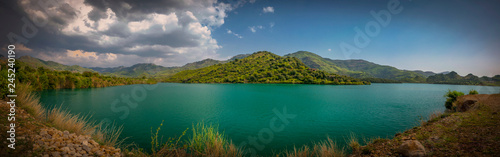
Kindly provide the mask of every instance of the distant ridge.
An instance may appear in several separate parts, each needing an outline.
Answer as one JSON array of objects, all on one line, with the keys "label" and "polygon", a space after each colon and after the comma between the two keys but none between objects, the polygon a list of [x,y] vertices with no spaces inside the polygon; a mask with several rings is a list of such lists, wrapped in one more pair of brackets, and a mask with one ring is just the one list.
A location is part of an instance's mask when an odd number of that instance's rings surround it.
[{"label": "distant ridge", "polygon": [[318,55],[311,52],[303,51],[299,51],[297,52],[285,55],[286,56],[297,57],[308,66],[329,72],[346,75],[357,78],[377,78],[395,80],[405,82],[425,82],[426,77],[423,75],[416,72],[401,70],[391,66],[381,65],[377,64],[364,60],[359,59],[353,60],[333,60],[328,58],[324,58]]},{"label": "distant ridge", "polygon": [[69,66],[70,65],[64,65],[56,62],[50,61],[46,61],[36,58],[27,55],[19,58],[17,59],[25,63],[29,66],[33,68],[43,67],[51,70],[66,71],[77,72],[81,73],[87,71],[95,72],[94,70],[86,68],[81,67],[77,65],[73,65]]}]

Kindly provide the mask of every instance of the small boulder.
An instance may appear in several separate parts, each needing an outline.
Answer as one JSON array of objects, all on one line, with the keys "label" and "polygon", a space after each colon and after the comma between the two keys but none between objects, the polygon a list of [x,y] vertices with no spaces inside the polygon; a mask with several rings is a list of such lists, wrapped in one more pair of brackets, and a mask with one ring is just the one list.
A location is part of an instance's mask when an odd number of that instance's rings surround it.
[{"label": "small boulder", "polygon": [[460,112],[464,112],[468,110],[474,106],[477,101],[475,100],[467,100],[463,102],[458,108],[458,109]]},{"label": "small boulder", "polygon": [[404,141],[402,145],[398,148],[398,152],[402,154],[403,156],[408,157],[422,157],[426,155],[425,147],[417,140],[406,140],[408,141]]}]

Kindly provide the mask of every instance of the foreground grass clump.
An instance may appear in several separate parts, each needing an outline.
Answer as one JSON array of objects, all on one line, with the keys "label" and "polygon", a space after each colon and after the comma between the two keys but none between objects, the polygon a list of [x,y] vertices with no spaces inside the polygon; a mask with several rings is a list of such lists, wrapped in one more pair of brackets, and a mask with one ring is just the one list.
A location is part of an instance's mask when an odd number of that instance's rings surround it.
[{"label": "foreground grass clump", "polygon": [[20,107],[25,110],[36,118],[40,120],[48,126],[54,127],[60,130],[66,130],[73,133],[84,135],[90,135],[93,139],[99,143],[104,145],[117,147],[121,145],[122,141],[118,139],[120,135],[123,127],[117,127],[106,125],[102,123],[89,122],[91,116],[74,115],[68,112],[70,111],[63,110],[60,108],[56,108],[49,110],[43,108],[39,101],[39,97],[32,93],[31,89],[29,84],[18,84],[17,93],[17,101],[19,101]]},{"label": "foreground grass clump", "polygon": [[173,156],[177,157],[192,156],[206,156],[229,157],[238,157],[243,156],[243,151],[234,145],[231,141],[227,139],[223,132],[219,132],[217,126],[210,125],[206,125],[202,122],[198,123],[192,127],[192,134],[188,135],[187,140],[181,140],[186,134],[187,128],[179,137],[169,138],[165,143],[160,137],[159,133],[163,124],[163,120],[162,122],[155,132],[153,132],[153,128],[151,128],[151,154],[146,153],[140,149],[134,149],[130,152],[136,156]]},{"label": "foreground grass clump", "polygon": [[193,125],[193,134],[189,140],[189,144],[192,149],[198,153],[202,155],[215,156],[242,156],[242,152],[232,143],[232,141],[226,139],[224,133],[220,133],[217,131],[218,127],[210,125],[205,125],[202,123],[198,123],[197,125]]},{"label": "foreground grass clump", "polygon": [[293,157],[342,157],[346,155],[344,148],[339,148],[335,142],[331,139],[329,138],[328,137],[326,141],[319,142],[310,147],[306,145],[299,148],[293,147],[295,148],[291,151],[285,151],[280,155],[276,155],[278,156]]}]

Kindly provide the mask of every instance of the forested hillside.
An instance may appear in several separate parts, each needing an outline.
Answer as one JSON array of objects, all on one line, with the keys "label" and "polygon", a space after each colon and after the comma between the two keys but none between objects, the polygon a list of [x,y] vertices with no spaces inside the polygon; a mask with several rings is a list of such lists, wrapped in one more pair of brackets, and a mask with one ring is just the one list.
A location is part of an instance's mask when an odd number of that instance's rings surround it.
[{"label": "forested hillside", "polygon": [[93,70],[86,68],[81,67],[77,65],[64,65],[56,62],[50,61],[46,61],[26,55],[19,58],[18,61],[21,61],[27,65],[34,68],[42,67],[51,70],[65,71],[78,72],[82,72],[89,71],[94,72]]},{"label": "forested hillside", "polygon": [[[324,58],[316,54],[310,52],[304,51],[299,51],[294,53],[286,55],[284,56],[296,57],[300,59],[303,63],[312,68],[323,70],[328,72],[346,75],[357,78],[380,78],[380,80],[385,79],[384,83],[391,80],[394,80],[391,82],[425,82],[425,76],[416,72],[401,70],[394,67],[382,65],[377,64],[363,60],[333,60],[328,58]],[[375,81],[377,79],[371,79]]]},{"label": "forested hillside", "polygon": [[[96,72],[85,71],[83,73],[64,70],[65,71],[54,70],[48,69],[43,66],[39,66],[36,68],[22,61],[18,60],[14,67],[16,69],[15,78],[16,83],[29,83],[34,90],[55,89],[63,89],[86,88],[102,87],[132,84],[152,84],[157,82],[153,79],[131,78],[125,78],[106,76],[101,75]],[[5,58],[0,59],[0,98],[2,98],[8,93],[7,88],[8,83],[11,83],[7,78],[7,66]],[[14,83],[13,79],[12,83]]]},{"label": "forested hillside", "polygon": [[282,57],[266,51],[260,51],[242,59],[236,59],[233,61],[223,64],[218,64],[200,69],[183,71],[178,73],[166,80],[169,82],[195,83],[282,83],[325,84],[369,84],[369,82],[365,82],[349,77],[309,68],[297,58],[293,57]]},{"label": "forested hillside", "polygon": [[484,76],[480,78],[479,77],[472,74],[469,74],[463,77],[457,74],[456,72],[452,71],[452,72],[445,74],[438,74],[431,76],[430,75],[427,79],[427,83],[440,84],[450,84],[471,85],[490,85],[499,86],[500,84],[500,75],[497,75],[491,78],[489,77]]}]

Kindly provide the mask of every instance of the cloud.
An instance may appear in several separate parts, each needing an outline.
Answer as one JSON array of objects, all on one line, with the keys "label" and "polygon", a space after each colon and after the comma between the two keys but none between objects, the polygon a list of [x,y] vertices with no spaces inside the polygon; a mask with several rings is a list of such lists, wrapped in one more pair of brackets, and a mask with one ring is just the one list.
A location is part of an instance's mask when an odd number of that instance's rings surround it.
[{"label": "cloud", "polygon": [[265,7],[263,9],[263,13],[274,13],[274,8],[270,6]]},{"label": "cloud", "polygon": [[258,29],[263,30],[261,29],[265,29],[265,27],[261,25],[257,25],[259,26],[250,26],[249,28],[252,33],[256,33]]},{"label": "cloud", "polygon": [[[212,36],[212,31],[224,24],[229,12],[243,5],[245,1],[238,1],[233,4],[226,3],[215,0],[192,0],[188,1],[168,0],[150,0],[146,1],[130,0],[120,1],[110,0],[106,1],[96,0],[62,0],[42,8],[37,0],[21,0],[17,3],[6,3],[8,8],[19,8],[17,15],[19,20],[23,16],[40,21],[47,21],[42,27],[38,27],[38,31],[35,37],[31,38],[24,46],[32,51],[32,56],[53,56],[53,61],[64,62],[68,60],[72,60],[72,64],[79,64],[84,65],[91,61],[109,61],[101,65],[106,66],[133,63],[140,61],[151,61],[161,65],[180,65],[190,62],[207,58],[219,59],[217,50],[221,48],[218,43]],[[9,26],[8,31],[19,30],[20,26]],[[108,56],[114,56],[115,60],[102,60]],[[9,43],[2,38],[1,45]],[[82,59],[81,61],[71,58]]]},{"label": "cloud", "polygon": [[231,31],[232,30],[227,29],[227,33],[230,34],[231,34],[237,37],[237,38],[241,38],[239,39],[244,38],[242,36],[238,34]]},{"label": "cloud", "polygon": [[256,2],[256,0],[249,0],[249,3],[253,3],[252,4]]},{"label": "cloud", "polygon": [[269,27],[272,28],[276,25],[274,24],[276,23],[272,22],[270,24],[269,22]]},{"label": "cloud", "polygon": [[328,51],[332,51],[332,49],[328,49]]}]

